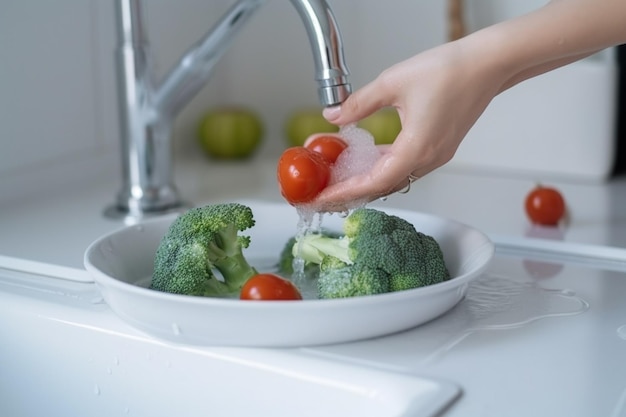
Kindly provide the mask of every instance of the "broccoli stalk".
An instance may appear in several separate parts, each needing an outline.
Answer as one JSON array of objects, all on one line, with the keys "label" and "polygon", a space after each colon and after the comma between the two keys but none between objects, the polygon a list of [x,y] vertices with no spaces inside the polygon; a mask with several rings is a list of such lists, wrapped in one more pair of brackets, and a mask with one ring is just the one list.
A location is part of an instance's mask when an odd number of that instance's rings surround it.
[{"label": "broccoli stalk", "polygon": [[293,246],[293,254],[308,262],[320,264],[318,290],[320,298],[331,298],[350,297],[356,295],[369,295],[415,288],[440,282],[449,279],[449,274],[444,262],[442,251],[434,238],[417,231],[412,224],[401,218],[370,208],[360,208],[353,211],[345,220],[343,225],[344,237],[334,238],[317,234],[308,234]]},{"label": "broccoli stalk", "polygon": [[[298,252],[293,248],[297,241],[295,236],[288,239],[281,252],[276,266],[279,273],[290,277],[294,272],[293,266],[294,260],[294,253]],[[317,278],[319,270],[319,265],[322,260],[323,254],[316,249],[314,245],[306,245],[302,250],[315,250],[306,256],[307,259],[311,259],[314,260],[305,262],[305,272],[312,278]],[[329,230],[323,229],[318,232],[310,236],[310,240],[320,238],[319,245],[323,245],[323,238],[338,238],[343,235]],[[335,245],[335,239],[331,239],[332,244]],[[341,259],[345,259],[345,257],[341,257]]]},{"label": "broccoli stalk", "polygon": [[254,226],[253,212],[249,207],[235,203],[226,203],[191,209],[180,216],[174,221],[161,241],[156,253],[151,288],[156,290],[178,294],[204,296],[222,296],[238,292],[246,281],[258,272],[247,262],[242,251],[250,245],[250,238],[238,233]]}]

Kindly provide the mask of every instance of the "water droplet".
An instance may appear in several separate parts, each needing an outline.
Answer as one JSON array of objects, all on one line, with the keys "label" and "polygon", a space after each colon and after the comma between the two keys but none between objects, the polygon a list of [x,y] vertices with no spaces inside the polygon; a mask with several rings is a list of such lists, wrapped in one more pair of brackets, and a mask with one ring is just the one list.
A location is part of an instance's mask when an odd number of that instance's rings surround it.
[{"label": "water droplet", "polygon": [[174,335],[178,336],[182,333],[181,332],[180,328],[177,323],[172,323],[172,330]]},{"label": "water droplet", "polygon": [[560,293],[565,296],[572,297],[576,295],[576,292],[574,290],[568,289],[562,289]]},{"label": "water droplet", "polygon": [[119,366],[119,364],[120,362],[118,357],[116,357],[118,356],[114,357],[114,364]]},{"label": "water droplet", "polygon": [[379,200],[379,201],[384,202],[388,200],[388,197],[386,196],[382,196],[384,197],[380,197]]},{"label": "water droplet", "polygon": [[100,387],[96,384],[95,386],[94,384],[94,391],[93,389],[94,395],[99,396],[101,393]]},{"label": "water droplet", "polygon": [[129,414],[129,407],[125,407],[124,412],[125,414]]},{"label": "water droplet", "polygon": [[109,366],[107,369],[107,374],[111,375],[112,374],[112,370]]},{"label": "water droplet", "polygon": [[626,340],[626,325],[622,325],[617,329],[617,333],[618,337],[624,340]]},{"label": "water droplet", "polygon": [[93,304],[100,304],[104,303],[104,299],[100,296],[97,296],[93,298],[92,297],[91,302]]}]

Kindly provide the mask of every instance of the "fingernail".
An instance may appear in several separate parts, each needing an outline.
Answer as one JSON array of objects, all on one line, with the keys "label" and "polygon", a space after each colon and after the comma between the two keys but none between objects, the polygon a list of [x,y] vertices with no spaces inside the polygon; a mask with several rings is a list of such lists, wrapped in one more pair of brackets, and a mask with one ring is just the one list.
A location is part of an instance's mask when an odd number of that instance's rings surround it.
[{"label": "fingernail", "polygon": [[332,121],[336,119],[340,116],[341,112],[341,106],[334,106],[332,107],[328,107],[323,110],[323,117],[327,119],[328,121]]}]

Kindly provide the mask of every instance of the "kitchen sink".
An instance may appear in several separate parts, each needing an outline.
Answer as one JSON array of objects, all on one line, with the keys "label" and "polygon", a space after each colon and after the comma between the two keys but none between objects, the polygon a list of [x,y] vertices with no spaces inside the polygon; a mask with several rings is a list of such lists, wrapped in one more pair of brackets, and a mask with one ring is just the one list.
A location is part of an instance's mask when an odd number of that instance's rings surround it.
[{"label": "kitchen sink", "polygon": [[110,416],[114,415],[157,416],[258,416],[262,415],[283,416],[431,416],[441,410],[460,395],[460,388],[454,383],[409,374],[359,366],[302,354],[296,350],[211,348],[176,345],[149,337],[131,328],[117,318],[103,301],[94,284],[73,282],[0,269],[0,325],[2,337],[0,371],[0,415],[13,417],[50,415],[61,416]]}]

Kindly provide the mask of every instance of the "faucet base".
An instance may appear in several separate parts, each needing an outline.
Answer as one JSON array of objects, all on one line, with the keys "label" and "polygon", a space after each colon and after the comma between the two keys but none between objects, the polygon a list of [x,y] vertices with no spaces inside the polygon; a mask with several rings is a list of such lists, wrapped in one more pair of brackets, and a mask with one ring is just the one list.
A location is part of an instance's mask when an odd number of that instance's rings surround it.
[{"label": "faucet base", "polygon": [[114,220],[122,220],[125,225],[133,225],[149,219],[170,214],[177,213],[181,214],[191,208],[191,205],[184,203],[180,203],[179,205],[166,208],[155,211],[134,212],[126,208],[123,208],[115,204],[112,205],[105,208],[103,215],[107,218]]},{"label": "faucet base", "polygon": [[171,184],[159,187],[146,187],[136,186],[129,184],[124,184],[118,194],[116,202],[105,208],[104,213],[105,217],[116,220],[123,219],[125,224],[135,224],[145,219],[167,214],[185,211],[191,207],[179,198],[179,194],[175,186]]}]

